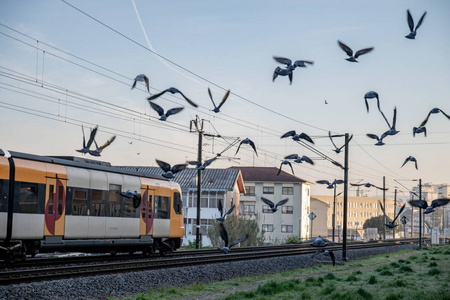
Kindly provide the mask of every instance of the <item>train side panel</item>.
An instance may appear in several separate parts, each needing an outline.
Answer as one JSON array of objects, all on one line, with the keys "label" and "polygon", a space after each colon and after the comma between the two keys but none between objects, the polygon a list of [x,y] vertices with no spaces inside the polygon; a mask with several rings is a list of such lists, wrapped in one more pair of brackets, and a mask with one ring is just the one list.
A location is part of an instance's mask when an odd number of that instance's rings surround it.
[{"label": "train side panel", "polygon": [[4,156],[0,156],[0,239],[5,239],[7,231],[7,209],[8,205],[9,173],[10,171],[8,159]]}]

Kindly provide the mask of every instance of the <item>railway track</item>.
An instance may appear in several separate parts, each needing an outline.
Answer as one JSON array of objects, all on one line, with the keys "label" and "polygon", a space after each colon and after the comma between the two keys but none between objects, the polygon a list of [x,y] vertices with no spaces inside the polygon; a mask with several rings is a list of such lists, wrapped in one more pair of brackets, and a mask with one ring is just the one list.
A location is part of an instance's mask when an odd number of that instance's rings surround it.
[{"label": "railway track", "polygon": [[[311,247],[307,244],[294,244],[292,245],[251,247],[234,248],[232,252],[226,255],[218,252],[216,249],[181,251],[165,259],[151,260],[153,259],[113,262],[99,263],[60,267],[51,267],[35,269],[15,270],[11,271],[7,270],[0,272],[0,285],[5,285],[35,281],[41,281],[82,276],[87,276],[125,272],[181,267],[204,264],[209,264],[222,263],[234,261],[276,257],[281,256],[311,254],[316,252],[317,248]],[[413,243],[419,239],[409,239],[409,240],[361,243],[351,243],[347,245],[347,249],[358,249],[391,246],[401,244],[404,242]],[[342,249],[342,245],[335,245],[331,246],[327,246],[327,249],[335,251]],[[185,253],[190,251],[190,255]],[[184,257],[176,257],[182,255]]]}]

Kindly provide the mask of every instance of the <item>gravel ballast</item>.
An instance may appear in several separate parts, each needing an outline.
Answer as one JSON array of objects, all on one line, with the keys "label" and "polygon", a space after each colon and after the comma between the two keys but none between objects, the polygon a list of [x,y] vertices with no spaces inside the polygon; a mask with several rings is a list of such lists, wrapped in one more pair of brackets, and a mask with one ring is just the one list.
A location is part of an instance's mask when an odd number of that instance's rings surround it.
[{"label": "gravel ballast", "polygon": [[[106,299],[110,297],[119,297],[146,292],[150,289],[154,289],[164,286],[183,286],[198,283],[207,283],[239,277],[281,272],[293,269],[310,267],[330,257],[320,256],[317,260],[313,260],[310,255],[297,255],[264,259],[259,259],[248,261],[240,261],[223,264],[214,264],[159,270],[154,270],[95,276],[80,278],[66,279],[5,286],[0,286],[0,299]],[[349,261],[376,255],[394,252],[405,249],[415,249],[418,245],[410,244],[368,249],[347,250],[347,257]],[[342,251],[335,251],[336,261],[340,261]]]}]

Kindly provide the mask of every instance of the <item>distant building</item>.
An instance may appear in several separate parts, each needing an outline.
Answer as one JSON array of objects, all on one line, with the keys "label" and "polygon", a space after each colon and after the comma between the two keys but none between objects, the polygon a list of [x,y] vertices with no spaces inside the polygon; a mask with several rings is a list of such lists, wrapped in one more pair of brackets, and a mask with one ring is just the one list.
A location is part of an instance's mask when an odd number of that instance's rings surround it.
[{"label": "distant building", "polygon": [[[441,184],[426,183],[422,184],[422,199],[427,201],[430,202],[433,200],[441,198],[449,198],[450,196],[450,186],[447,184]],[[411,198],[414,199],[418,199],[419,191],[419,186],[414,186],[411,193]]]},{"label": "distant building", "polygon": [[311,195],[310,200],[310,211],[316,215],[316,218],[312,222],[312,236],[315,237],[319,236],[324,237],[328,237],[328,210],[329,204],[326,203],[318,199]]},{"label": "distant building", "polygon": [[[226,212],[234,203],[235,207],[233,214],[239,215],[240,211],[240,195],[245,193],[243,178],[241,172],[236,169],[218,169],[206,168],[202,173],[202,181],[201,179],[202,193],[200,203],[201,210],[200,213],[200,229],[201,239],[203,246],[210,246],[211,242],[207,236],[208,229],[220,215],[218,208],[218,202],[221,201]],[[190,242],[195,242],[196,238],[197,210],[197,169],[193,168],[188,168],[176,174],[173,180],[181,186],[184,211],[185,231],[185,236],[183,239],[183,245],[187,245]],[[158,175],[162,173],[160,167],[121,167],[128,169]]]},{"label": "distant building", "polygon": [[[295,235],[305,239],[309,237],[309,232],[310,226],[308,215],[310,212],[310,183],[302,179],[282,171],[277,177],[278,168],[272,167],[231,167],[241,171],[245,184],[245,194],[240,199],[241,215],[257,220],[261,230],[264,230],[266,243],[279,243],[284,241],[288,236]],[[277,212],[273,213],[265,203],[260,198],[264,197],[275,203],[283,199],[289,199],[287,203],[278,208]]]}]

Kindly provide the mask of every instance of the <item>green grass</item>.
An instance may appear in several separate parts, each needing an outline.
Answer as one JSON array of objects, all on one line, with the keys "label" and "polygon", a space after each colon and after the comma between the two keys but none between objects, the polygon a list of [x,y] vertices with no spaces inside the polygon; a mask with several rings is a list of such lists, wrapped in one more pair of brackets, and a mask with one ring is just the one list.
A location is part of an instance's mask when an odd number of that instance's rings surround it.
[{"label": "green grass", "polygon": [[[394,253],[390,253],[388,257],[381,255],[362,260],[354,261],[334,267],[330,265],[317,266],[309,268],[292,270],[282,273],[240,278],[208,284],[200,283],[182,287],[162,287],[154,290],[150,289],[147,294],[140,294],[123,298],[133,300],[202,298],[204,295],[208,298],[232,300],[251,299],[274,300],[312,299],[359,300],[363,299],[400,300],[410,299],[415,300],[441,299],[450,300],[450,260],[446,252],[450,250],[450,246],[445,247],[439,246],[424,250],[405,250]],[[439,264],[429,258],[435,257]]]}]

